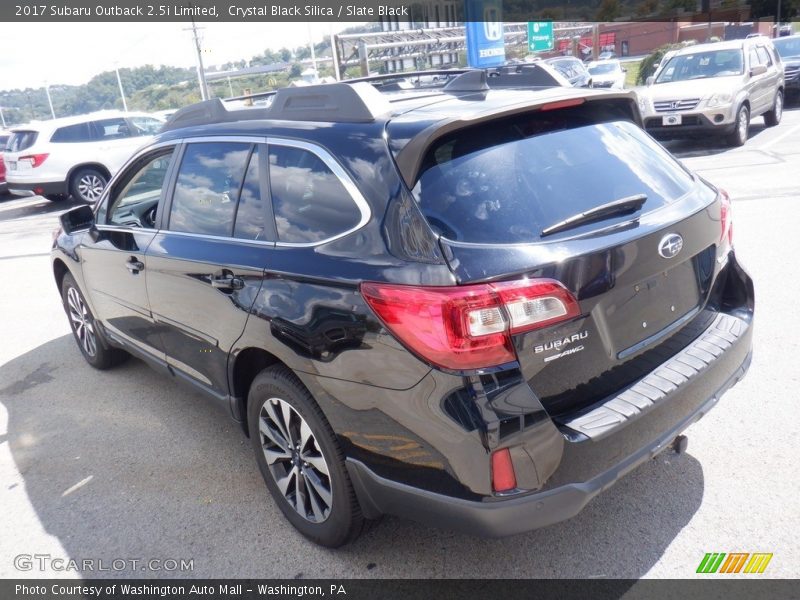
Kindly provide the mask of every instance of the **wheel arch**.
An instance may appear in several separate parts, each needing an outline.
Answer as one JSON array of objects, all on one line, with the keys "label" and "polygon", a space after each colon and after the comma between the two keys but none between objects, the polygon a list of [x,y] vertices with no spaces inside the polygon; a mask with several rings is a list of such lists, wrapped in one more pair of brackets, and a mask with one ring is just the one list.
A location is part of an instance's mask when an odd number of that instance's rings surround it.
[{"label": "wheel arch", "polygon": [[69,170],[66,180],[67,184],[71,189],[73,176],[80,170],[86,168],[92,168],[97,170],[104,174],[108,182],[111,178],[111,172],[105,165],[99,162],[85,162],[74,166]]},{"label": "wheel arch", "polygon": [[60,295],[62,287],[64,277],[69,272],[69,269],[64,261],[57,257],[53,262],[53,271],[57,287]]},{"label": "wheel arch", "polygon": [[247,403],[250,386],[257,375],[265,369],[276,364],[289,367],[275,355],[261,348],[255,347],[247,347],[232,356],[229,371],[231,395],[231,408],[233,416],[239,421],[246,436],[249,437],[249,431],[247,417]]}]

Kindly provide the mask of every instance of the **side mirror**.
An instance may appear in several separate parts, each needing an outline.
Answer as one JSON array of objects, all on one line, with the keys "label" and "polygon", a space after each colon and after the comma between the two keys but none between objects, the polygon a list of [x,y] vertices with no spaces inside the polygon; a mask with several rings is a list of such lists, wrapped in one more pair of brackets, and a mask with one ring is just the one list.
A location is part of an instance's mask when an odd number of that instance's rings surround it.
[{"label": "side mirror", "polygon": [[767,67],[764,65],[759,64],[752,67],[751,66],[750,73],[750,77],[754,76],[761,75],[767,72]]},{"label": "side mirror", "polygon": [[87,205],[82,205],[65,212],[60,217],[60,221],[64,232],[69,234],[82,229],[87,229],[94,224],[94,213],[91,207]]},{"label": "side mirror", "polygon": [[647,86],[651,86],[654,82],[655,81],[655,77],[654,76],[650,76],[646,78],[646,84]]}]

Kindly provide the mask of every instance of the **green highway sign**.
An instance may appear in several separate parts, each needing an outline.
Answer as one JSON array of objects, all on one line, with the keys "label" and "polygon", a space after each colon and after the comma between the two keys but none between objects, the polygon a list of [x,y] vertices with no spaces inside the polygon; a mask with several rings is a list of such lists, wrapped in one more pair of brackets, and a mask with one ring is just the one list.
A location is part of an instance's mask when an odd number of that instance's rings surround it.
[{"label": "green highway sign", "polygon": [[543,22],[528,22],[528,48],[530,52],[538,52],[550,50],[554,48],[553,22],[549,21]]}]

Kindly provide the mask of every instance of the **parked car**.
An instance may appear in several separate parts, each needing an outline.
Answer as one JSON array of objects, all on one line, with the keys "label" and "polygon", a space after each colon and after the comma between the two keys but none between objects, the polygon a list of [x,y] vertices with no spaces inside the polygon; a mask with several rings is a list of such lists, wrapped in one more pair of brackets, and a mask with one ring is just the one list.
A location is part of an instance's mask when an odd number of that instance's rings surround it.
[{"label": "parked car", "polygon": [[729,144],[741,147],[748,138],[750,121],[763,114],[765,124],[769,127],[777,125],[781,121],[784,98],[784,76],[780,58],[770,40],[764,37],[748,39],[695,45],[678,50],[667,62],[663,62],[654,78],[648,78],[648,86],[640,91],[640,105],[646,130],[656,137],[663,139],[688,136],[726,136]]},{"label": "parked car", "polygon": [[592,87],[592,77],[585,65],[581,60],[573,57],[554,57],[545,61],[553,67],[566,78],[573,87]]},{"label": "parked car", "polygon": [[689,171],[642,130],[634,93],[563,87],[512,89],[531,69],[490,78],[485,71],[467,71],[439,90],[381,93],[367,81],[280,89],[268,108],[230,110],[218,99],[183,109],[115,176],[94,209],[84,204],[63,214],[52,253],[53,274],[79,350],[90,365],[103,370],[133,355],[222,403],[250,437],[258,467],[278,507],[295,528],[319,544],[335,547],[350,541],[385,512],[479,535],[503,537],[573,517],[598,493],[664,449],[685,447],[681,432],[715,405],[725,391],[743,377],[751,360],[754,285],[734,253],[729,196]]},{"label": "parked car", "polygon": [[617,54],[613,51],[602,51],[598,56],[598,60],[601,61],[616,59],[617,58]]},{"label": "parked car", "polygon": [[782,37],[773,41],[774,47],[780,57],[784,70],[785,90],[787,97],[791,94],[796,97],[800,92],[800,35],[794,35],[786,37]]},{"label": "parked car", "polygon": [[6,171],[5,164],[3,159],[2,150],[5,146],[10,136],[10,132],[0,131],[0,194],[7,194]]},{"label": "parked car", "polygon": [[164,121],[145,113],[124,113],[116,111],[106,111],[97,113],[38,122],[14,128],[5,150],[4,158],[6,164],[9,193],[19,196],[42,195],[53,201],[60,200],[70,195],[85,202],[95,202],[100,196],[110,178],[139,147],[148,142],[150,137],[160,129]]},{"label": "parked car", "polygon": [[599,88],[604,88],[623,89],[625,84],[626,72],[618,60],[610,59],[612,60],[599,60],[588,63],[588,71],[592,78],[592,87]]}]

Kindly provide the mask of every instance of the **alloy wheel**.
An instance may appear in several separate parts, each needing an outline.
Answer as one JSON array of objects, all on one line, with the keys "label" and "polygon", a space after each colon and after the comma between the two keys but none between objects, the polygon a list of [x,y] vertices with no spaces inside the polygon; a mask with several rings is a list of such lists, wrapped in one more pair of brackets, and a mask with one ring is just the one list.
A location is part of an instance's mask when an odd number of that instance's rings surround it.
[{"label": "alloy wheel", "polygon": [[746,140],[748,131],[748,114],[746,109],[742,109],[739,113],[738,125],[739,135],[740,140]]},{"label": "alloy wheel", "polygon": [[92,173],[82,175],[78,182],[78,190],[81,196],[85,199],[93,202],[100,198],[105,187],[105,182],[99,177]]},{"label": "alloy wheel", "polygon": [[279,398],[270,398],[263,405],[259,414],[260,441],[269,470],[280,492],[291,506],[305,519],[313,523],[323,523],[330,514],[333,500],[332,495],[329,466],[320,446],[306,421],[290,404]]},{"label": "alloy wheel", "polygon": [[97,352],[97,344],[92,317],[76,288],[70,287],[67,294],[68,310],[69,317],[72,323],[76,338],[87,355],[94,357]]},{"label": "alloy wheel", "polygon": [[780,93],[778,93],[775,99],[774,113],[776,122],[780,122],[782,116],[783,104],[783,95]]}]

